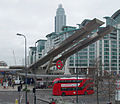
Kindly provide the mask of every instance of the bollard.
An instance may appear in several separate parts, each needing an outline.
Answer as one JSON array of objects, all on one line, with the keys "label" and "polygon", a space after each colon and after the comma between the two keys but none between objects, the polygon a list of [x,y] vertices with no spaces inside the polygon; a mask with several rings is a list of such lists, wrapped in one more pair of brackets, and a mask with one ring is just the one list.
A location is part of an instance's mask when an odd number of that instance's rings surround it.
[{"label": "bollard", "polygon": [[56,104],[53,100],[52,104]]},{"label": "bollard", "polygon": [[51,104],[56,104],[54,99],[52,97],[52,101]]},{"label": "bollard", "polygon": [[16,99],[15,102],[15,104],[18,104],[18,99]]}]

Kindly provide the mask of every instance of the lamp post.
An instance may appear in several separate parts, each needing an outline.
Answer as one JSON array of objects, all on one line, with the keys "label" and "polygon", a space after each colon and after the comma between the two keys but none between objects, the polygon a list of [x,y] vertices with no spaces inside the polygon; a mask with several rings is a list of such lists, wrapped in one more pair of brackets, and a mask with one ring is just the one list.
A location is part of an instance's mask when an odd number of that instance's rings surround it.
[{"label": "lamp post", "polygon": [[79,100],[78,102],[78,51],[76,54],[77,59],[76,57],[77,61],[76,59],[77,62],[76,63],[77,68],[76,66],[76,80],[77,78],[76,82],[77,80],[76,92],[76,104],[78,104]]},{"label": "lamp post", "polygon": [[27,45],[26,36],[22,34],[17,33],[16,35],[21,36],[23,36],[25,40],[25,54],[24,52],[25,56],[25,100],[26,104],[27,104],[27,72],[28,74],[27,67]]},{"label": "lamp post", "polygon": [[[35,73],[34,78],[34,91],[35,89],[34,94],[34,104],[36,104],[36,66],[35,64],[34,70],[34,75]],[[37,48],[36,50],[36,45],[39,40],[38,39],[35,43],[35,62],[36,64],[36,54]]]}]

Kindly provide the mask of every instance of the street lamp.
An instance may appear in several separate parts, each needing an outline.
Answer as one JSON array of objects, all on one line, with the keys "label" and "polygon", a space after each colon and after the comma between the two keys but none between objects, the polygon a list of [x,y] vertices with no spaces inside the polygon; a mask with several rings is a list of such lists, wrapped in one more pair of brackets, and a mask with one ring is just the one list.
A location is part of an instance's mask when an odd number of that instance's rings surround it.
[{"label": "street lamp", "polygon": [[17,33],[16,35],[21,36],[23,36],[25,40],[25,96],[26,104],[27,104],[27,75],[28,71],[27,70],[27,45],[26,36],[22,34]]},{"label": "street lamp", "polygon": [[[34,75],[35,73],[34,78],[34,104],[36,104],[36,66],[35,64],[34,70]],[[36,52],[37,50],[36,45],[39,40],[38,39],[35,43],[35,62],[36,64]]]},{"label": "street lamp", "polygon": [[78,51],[76,54],[77,59],[76,57],[77,60],[75,61],[77,61],[76,66],[77,66],[76,69],[76,79],[77,83],[76,90],[76,104],[78,104],[79,100],[78,99]]}]

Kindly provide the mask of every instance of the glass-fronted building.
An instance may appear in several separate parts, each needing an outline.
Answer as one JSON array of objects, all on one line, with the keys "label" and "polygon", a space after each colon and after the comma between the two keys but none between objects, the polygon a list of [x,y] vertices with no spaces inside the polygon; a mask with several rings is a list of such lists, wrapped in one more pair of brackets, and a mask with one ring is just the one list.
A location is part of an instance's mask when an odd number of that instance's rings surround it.
[{"label": "glass-fronted building", "polygon": [[45,42],[48,40],[41,39],[36,42],[36,47],[29,47],[29,57],[28,55],[29,62],[28,63],[29,65],[34,63],[35,61],[35,51],[36,53],[36,60],[38,60],[42,55],[44,51],[45,46]]},{"label": "glass-fronted building", "polygon": [[[116,74],[119,74],[120,72],[120,10],[116,11],[111,17],[104,17],[106,20],[106,25],[110,25],[115,27],[115,30],[113,31],[109,34],[105,36],[104,37],[103,39],[99,40],[96,42],[81,50],[78,53],[74,54],[68,58],[63,69],[65,73],[66,74],[70,73],[72,74],[76,73],[76,70],[79,69],[79,72],[80,74],[85,73],[89,73],[89,71],[95,68],[95,61],[98,60],[99,60],[99,69],[101,74],[103,75],[106,71],[109,72]],[[61,27],[59,29],[61,28],[61,30],[57,31],[56,29],[57,29],[56,27],[59,26],[59,22],[57,25],[56,23],[57,14],[55,18],[55,32],[53,32],[49,34],[46,36],[47,40],[42,40],[38,41],[37,48],[37,54],[38,58],[47,54],[50,50],[55,48],[55,47],[59,46],[60,43],[70,36],[77,30],[81,28],[81,27],[85,25],[90,21],[89,19],[85,19],[82,23],[78,24],[79,26],[80,27],[66,26],[66,22],[64,10],[60,4],[57,10],[58,13],[59,11],[58,10],[61,10],[60,13],[62,14],[64,18],[60,18],[62,19],[60,20],[65,22],[65,24],[63,23]],[[92,35],[100,29],[104,27],[99,27],[99,28],[93,31],[92,32],[92,33],[88,35],[88,37]],[[55,66],[50,69],[52,70],[57,70],[57,68]],[[31,48],[32,49],[31,53],[35,50]],[[59,56],[60,55],[56,56],[59,57]]]},{"label": "glass-fronted building", "polygon": [[116,11],[111,17],[104,17],[106,20],[106,25],[110,25],[115,27],[115,30],[110,33],[110,34],[105,37],[104,38],[104,45],[102,47],[104,50],[103,56],[105,57],[102,57],[102,61],[104,64],[103,70],[106,70],[112,72],[116,74],[119,74],[120,72],[120,63],[119,65],[120,61],[120,10]]},{"label": "glass-fronted building", "polygon": [[35,53],[36,47],[29,47],[29,52],[28,61],[28,65],[33,64],[35,59]]},{"label": "glass-fronted building", "polygon": [[45,44],[47,40],[45,40],[41,39],[37,41],[36,52],[37,50],[37,59],[38,59],[42,56],[43,52],[43,51],[45,48]]},{"label": "glass-fronted building", "polygon": [[[104,37],[103,39],[99,40],[96,42],[88,46],[87,48],[83,49],[77,53],[68,58],[64,68],[62,69],[66,71],[64,72],[76,73],[76,69],[79,69],[79,73],[87,73],[90,71],[88,70],[94,69],[95,65],[94,62],[97,60],[99,60],[99,69],[101,74],[104,74],[107,70],[107,72],[111,72],[115,74],[119,74],[119,68],[120,68],[119,64],[120,60],[119,61],[120,53],[120,48],[119,50],[120,44],[120,32],[119,28],[120,20],[120,13],[118,9],[118,11],[114,13],[111,17],[105,17],[106,21],[106,25],[111,25],[115,27],[115,30],[109,34],[105,36]],[[54,33],[56,32],[47,35],[47,41],[46,43],[50,45],[48,45],[49,47],[51,46],[52,48],[60,44],[61,42],[74,33],[75,30],[79,29],[90,21],[91,20],[85,19],[80,25],[79,23],[79,28],[70,26],[65,26],[62,28],[62,32],[58,33]],[[96,32],[100,29],[103,27],[101,27],[96,30],[93,31],[88,37],[92,35],[92,34]],[[54,69],[58,70],[55,68],[54,68]],[[48,51],[50,50],[49,48]]]}]

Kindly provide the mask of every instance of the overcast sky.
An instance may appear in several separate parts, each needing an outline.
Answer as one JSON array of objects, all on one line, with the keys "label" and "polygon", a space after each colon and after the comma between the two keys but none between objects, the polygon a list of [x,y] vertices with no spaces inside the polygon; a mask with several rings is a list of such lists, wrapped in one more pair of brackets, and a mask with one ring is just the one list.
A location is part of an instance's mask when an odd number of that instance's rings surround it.
[{"label": "overcast sky", "polygon": [[[39,39],[46,39],[46,35],[54,31],[54,18],[56,14],[56,10],[59,4],[62,4],[64,9],[65,9],[65,13],[67,17],[67,25],[74,26],[76,26],[76,24],[80,23],[85,19],[90,19],[97,18],[104,21],[103,17],[108,16],[110,16],[115,12],[120,9],[120,0],[0,0],[0,60],[6,61],[8,65],[15,65],[15,57],[16,59],[17,66],[23,63],[24,51],[24,38],[19,36],[16,36],[16,33],[21,33],[27,36],[27,47],[34,46],[35,42]],[[14,50],[14,55],[13,53]]]}]

